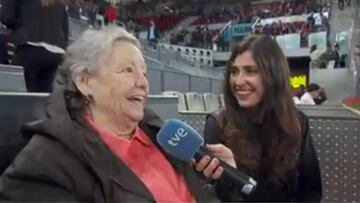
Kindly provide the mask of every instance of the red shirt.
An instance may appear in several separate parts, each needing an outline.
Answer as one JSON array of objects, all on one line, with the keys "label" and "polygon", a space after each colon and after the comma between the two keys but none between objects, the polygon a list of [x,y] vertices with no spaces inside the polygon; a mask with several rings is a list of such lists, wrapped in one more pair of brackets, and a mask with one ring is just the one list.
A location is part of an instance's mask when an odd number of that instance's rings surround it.
[{"label": "red shirt", "polygon": [[183,177],[175,171],[175,170],[157,147],[153,143],[147,135],[146,135],[138,126],[132,139],[124,139],[103,130],[92,121],[90,117],[85,116],[86,119],[97,132],[102,139],[109,147],[115,155],[125,163],[140,179],[152,194],[157,202],[195,202],[195,200],[188,189]]}]

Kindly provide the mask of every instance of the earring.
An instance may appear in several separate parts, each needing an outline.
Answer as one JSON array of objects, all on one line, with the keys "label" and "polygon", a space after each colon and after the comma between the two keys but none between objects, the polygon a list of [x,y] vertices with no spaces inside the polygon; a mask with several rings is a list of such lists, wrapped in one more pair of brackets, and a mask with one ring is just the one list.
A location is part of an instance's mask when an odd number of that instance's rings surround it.
[{"label": "earring", "polygon": [[86,96],[85,97],[85,104],[88,105],[91,103],[92,97],[90,94]]}]

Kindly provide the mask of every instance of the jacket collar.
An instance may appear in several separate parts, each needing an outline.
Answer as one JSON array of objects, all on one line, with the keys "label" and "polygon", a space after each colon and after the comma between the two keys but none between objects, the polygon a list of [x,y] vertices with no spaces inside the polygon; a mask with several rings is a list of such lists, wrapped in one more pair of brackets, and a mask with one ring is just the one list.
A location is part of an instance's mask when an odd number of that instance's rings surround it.
[{"label": "jacket collar", "polygon": [[81,134],[80,136],[85,138],[81,150],[81,155],[85,162],[89,164],[91,168],[94,172],[100,179],[104,188],[104,192],[108,194],[112,192],[110,186],[107,182],[108,181],[115,183],[124,189],[138,195],[150,200],[151,201],[155,201],[154,198],[150,192],[138,177],[127,167],[125,163],[117,158],[111,151],[108,147],[100,138],[84,119],[79,115],[77,120],[76,127]]}]

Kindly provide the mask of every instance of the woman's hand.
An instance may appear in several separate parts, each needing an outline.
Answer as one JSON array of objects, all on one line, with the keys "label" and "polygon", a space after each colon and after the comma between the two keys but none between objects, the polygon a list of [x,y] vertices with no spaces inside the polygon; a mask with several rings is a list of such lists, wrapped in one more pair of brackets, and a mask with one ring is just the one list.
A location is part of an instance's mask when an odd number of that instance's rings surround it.
[{"label": "woman's hand", "polygon": [[216,179],[220,178],[223,172],[223,168],[219,165],[219,159],[233,167],[236,168],[236,163],[234,159],[234,156],[231,150],[222,144],[216,144],[212,145],[206,145],[206,149],[215,157],[211,159],[210,156],[204,156],[201,160],[197,162],[194,160],[192,161],[194,165],[196,170],[203,173],[205,177],[209,178]]}]

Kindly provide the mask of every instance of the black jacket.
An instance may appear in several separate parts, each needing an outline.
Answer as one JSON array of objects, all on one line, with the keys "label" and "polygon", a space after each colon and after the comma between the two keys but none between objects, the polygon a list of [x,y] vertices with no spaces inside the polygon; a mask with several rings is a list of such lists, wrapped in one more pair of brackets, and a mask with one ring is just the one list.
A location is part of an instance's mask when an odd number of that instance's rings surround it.
[{"label": "black jacket", "polygon": [[[116,157],[91,127],[84,120],[80,114],[67,108],[63,93],[60,89],[53,93],[47,106],[47,120],[38,121],[26,126],[23,130],[24,136],[33,136],[28,144],[19,154],[13,163],[0,178],[0,200],[19,202],[27,201],[36,202],[110,202],[155,202],[154,198],[150,192],[137,176],[120,160]],[[209,185],[202,184],[190,163],[180,161],[162,151],[167,159],[178,173],[182,174],[190,191],[198,202],[217,201]],[[157,146],[155,136],[163,123],[163,121],[149,109],[145,109],[145,116],[139,125]]]},{"label": "black jacket", "polygon": [[2,6],[0,9],[0,22],[7,26],[7,28],[12,30],[13,37],[15,44],[19,46],[25,44],[29,41],[34,42],[43,42],[63,48],[65,48],[67,44],[69,35],[69,24],[65,4],[60,0],[56,0],[55,5],[48,7],[42,7],[40,1],[41,0],[1,0]]},{"label": "black jacket", "polygon": [[[313,145],[309,130],[308,119],[302,112],[299,112],[299,117],[302,124],[302,140],[297,168],[288,172],[287,181],[283,181],[275,183],[267,180],[267,178],[260,175],[261,167],[247,174],[257,181],[258,185],[254,193],[249,196],[245,196],[239,192],[239,187],[229,179],[224,176],[217,181],[216,186],[216,192],[221,201],[232,201],[236,202],[243,201],[266,202],[320,202],[322,197],[322,187],[319,163]],[[207,116],[204,134],[206,143],[211,144],[221,143],[225,144],[221,137],[222,131],[217,123],[217,117],[223,112],[219,111]]]},{"label": "black jacket", "polygon": [[[159,38],[159,30],[155,25],[154,30],[155,41],[156,40]],[[151,26],[150,26],[147,31],[148,31],[147,34],[147,40],[150,40],[150,34]]]},{"label": "black jacket", "polygon": [[8,48],[7,41],[8,43],[7,37],[8,35],[1,33],[1,27],[0,30],[0,63],[3,64],[8,64],[9,62],[9,58],[10,58],[8,54]]}]

